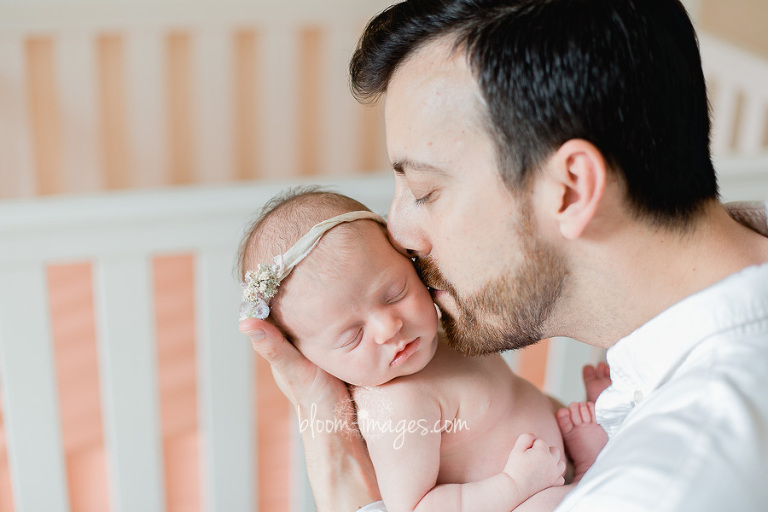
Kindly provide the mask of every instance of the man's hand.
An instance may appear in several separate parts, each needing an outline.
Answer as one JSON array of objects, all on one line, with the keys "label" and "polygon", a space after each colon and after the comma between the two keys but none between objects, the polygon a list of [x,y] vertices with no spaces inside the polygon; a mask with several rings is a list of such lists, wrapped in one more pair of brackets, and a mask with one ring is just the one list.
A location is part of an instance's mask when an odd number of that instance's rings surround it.
[{"label": "man's hand", "polygon": [[263,320],[249,318],[240,322],[239,330],[248,336],[255,351],[270,364],[276,382],[281,390],[294,406],[309,409],[313,403],[322,409],[325,404],[332,408],[338,403],[349,399],[349,394],[346,386],[343,382],[327,373],[305,358],[292,344],[288,342],[275,326]]},{"label": "man's hand", "polygon": [[[307,463],[308,476],[312,487],[318,512],[334,512],[338,510],[356,510],[362,506],[380,499],[373,467],[362,439],[358,436],[350,436],[347,432],[310,436],[308,428],[302,435]],[[316,404],[318,417],[333,418],[338,403],[346,403],[351,399],[345,383],[327,373],[305,358],[293,345],[288,342],[276,327],[266,321],[250,318],[240,322],[239,330],[248,336],[255,351],[271,365],[274,378],[281,390],[297,409],[308,411]]]}]

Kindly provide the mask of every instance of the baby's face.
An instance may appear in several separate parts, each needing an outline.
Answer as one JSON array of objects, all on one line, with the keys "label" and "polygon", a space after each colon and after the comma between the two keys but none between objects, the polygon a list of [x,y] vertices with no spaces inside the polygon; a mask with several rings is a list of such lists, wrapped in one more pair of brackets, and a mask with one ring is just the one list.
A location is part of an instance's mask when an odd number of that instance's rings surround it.
[{"label": "baby's face", "polygon": [[[410,260],[396,251],[378,226],[368,221],[360,221],[353,249],[344,251],[337,261],[319,261],[318,265],[298,265],[280,300],[281,321],[294,333],[296,346],[311,361],[329,373],[349,383],[364,386],[378,385],[400,376],[414,373],[424,368],[433,356],[437,346],[437,314],[429,292],[417,275]],[[326,251],[323,255],[310,254],[306,260],[315,256],[328,260]],[[320,267],[329,271],[312,272]]]}]

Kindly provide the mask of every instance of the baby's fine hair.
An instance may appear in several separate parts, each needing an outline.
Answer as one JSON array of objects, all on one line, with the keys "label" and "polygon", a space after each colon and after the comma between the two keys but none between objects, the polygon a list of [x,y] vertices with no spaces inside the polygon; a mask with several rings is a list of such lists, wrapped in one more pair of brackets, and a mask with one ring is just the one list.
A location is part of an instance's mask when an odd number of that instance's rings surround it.
[{"label": "baby's fine hair", "polygon": [[365,205],[345,195],[323,190],[317,186],[291,187],[266,203],[259,214],[246,229],[239,247],[236,272],[238,279],[242,281],[246,272],[256,268],[259,263],[270,263],[275,255],[283,254],[316,224],[340,214],[357,211],[371,211]]},{"label": "baby's fine hair", "polygon": [[[316,224],[333,217],[350,212],[370,210],[360,202],[338,193],[326,191],[316,186],[292,187],[276,196],[266,203],[259,214],[246,229],[239,247],[236,272],[238,280],[242,282],[247,271],[255,269],[260,263],[271,263],[275,255],[283,254]],[[276,309],[280,294],[278,290],[278,294],[273,300],[272,314],[266,319],[278,328],[289,341],[293,342],[294,335],[279,319]],[[334,248],[335,254],[346,245],[355,245],[355,236],[346,236],[334,239]],[[353,233],[359,223],[349,223],[332,228],[335,233]],[[322,239],[314,251],[323,252]]]}]

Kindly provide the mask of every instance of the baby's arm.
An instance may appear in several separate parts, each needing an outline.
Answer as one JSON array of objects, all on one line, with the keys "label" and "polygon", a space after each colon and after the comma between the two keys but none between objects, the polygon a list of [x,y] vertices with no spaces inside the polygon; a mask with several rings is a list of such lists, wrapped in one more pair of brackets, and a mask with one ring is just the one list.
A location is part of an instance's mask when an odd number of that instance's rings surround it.
[{"label": "baby's arm", "polygon": [[[405,383],[393,383],[354,395],[364,418],[359,420],[376,472],[381,494],[389,512],[468,512],[472,511],[493,512],[509,512],[538,491],[554,485],[562,485],[564,467],[557,449],[549,447],[545,442],[530,435],[521,436],[516,443],[502,472],[483,480],[462,484],[436,484],[440,467],[440,453],[441,433],[434,427],[440,425],[442,418],[439,404],[426,393]],[[390,425],[391,429],[386,428],[374,429],[365,427],[366,420],[369,427]],[[377,408],[387,410],[386,418],[377,412]],[[369,421],[376,416],[377,423]]]}]

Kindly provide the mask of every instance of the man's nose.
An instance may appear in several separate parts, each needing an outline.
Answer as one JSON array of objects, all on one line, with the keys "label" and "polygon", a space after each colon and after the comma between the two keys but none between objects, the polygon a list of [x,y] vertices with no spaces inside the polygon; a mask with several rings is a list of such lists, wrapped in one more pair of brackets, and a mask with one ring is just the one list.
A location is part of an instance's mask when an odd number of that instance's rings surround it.
[{"label": "man's nose", "polygon": [[396,338],[403,326],[403,322],[400,316],[390,307],[385,307],[375,313],[372,320],[373,326],[375,332],[374,341],[379,344],[384,344]]},{"label": "man's nose", "polygon": [[421,257],[426,256],[432,251],[422,223],[420,212],[415,208],[412,197],[407,189],[397,186],[393,200],[391,204],[387,221],[390,241],[397,250],[408,257]]}]

